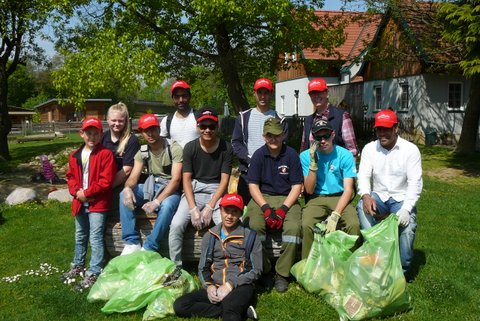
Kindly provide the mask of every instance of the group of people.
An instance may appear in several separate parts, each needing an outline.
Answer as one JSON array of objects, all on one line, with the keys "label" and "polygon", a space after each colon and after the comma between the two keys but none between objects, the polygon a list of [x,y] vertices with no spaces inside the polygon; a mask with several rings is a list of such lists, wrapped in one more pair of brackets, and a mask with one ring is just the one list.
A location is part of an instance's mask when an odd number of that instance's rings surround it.
[{"label": "group of people", "polygon": [[[237,320],[246,316],[255,319],[257,314],[251,304],[254,291],[253,284],[261,278],[272,280],[274,288],[279,292],[287,291],[290,278],[290,270],[296,259],[300,243],[302,259],[307,257],[313,242],[315,224],[325,222],[327,233],[340,229],[349,234],[361,236],[360,229],[367,229],[393,214],[398,215],[401,262],[405,274],[411,265],[416,227],[416,204],[422,189],[421,157],[418,148],[398,135],[399,128],[397,116],[392,110],[381,110],[375,116],[376,140],[366,145],[362,151],[358,174],[356,168],[356,159],[359,155],[351,118],[347,111],[329,104],[328,87],[324,79],[316,78],[308,82],[308,90],[315,112],[305,119],[300,155],[285,143],[289,127],[283,117],[270,108],[274,85],[268,78],[260,78],[253,84],[256,106],[238,114],[230,143],[218,137],[219,119],[214,109],[206,107],[194,112],[189,103],[191,98],[190,86],[183,79],[173,82],[170,93],[177,111],[159,121],[155,115],[145,114],[138,120],[138,129],[147,144],[141,146],[131,131],[127,107],[121,103],[111,106],[106,116],[110,129],[103,134],[101,120],[86,117],[79,132],[85,144],[71,155],[67,177],[69,190],[73,197],[72,212],[75,217],[75,254],[71,269],[63,277],[73,277],[85,271],[86,248],[90,239],[92,260],[80,287],[87,288],[93,284],[101,271],[104,255],[103,231],[107,212],[116,208],[114,195],[119,195],[118,206],[125,246],[122,255],[141,250],[159,251],[160,240],[168,237],[170,259],[181,269],[183,236],[189,223],[198,230],[210,227],[203,239],[199,270],[202,289],[177,300],[174,307],[179,316],[201,316]],[[135,226],[135,211],[138,207],[149,213],[157,213],[157,220],[151,233],[143,244]],[[281,233],[282,247],[274,268],[265,252],[264,244],[267,233]],[[238,158],[240,174],[237,193],[226,194],[234,156]],[[352,203],[358,186],[359,200],[356,211]],[[298,200],[302,194],[306,200],[303,209]],[[362,243],[360,238],[353,250]]]}]

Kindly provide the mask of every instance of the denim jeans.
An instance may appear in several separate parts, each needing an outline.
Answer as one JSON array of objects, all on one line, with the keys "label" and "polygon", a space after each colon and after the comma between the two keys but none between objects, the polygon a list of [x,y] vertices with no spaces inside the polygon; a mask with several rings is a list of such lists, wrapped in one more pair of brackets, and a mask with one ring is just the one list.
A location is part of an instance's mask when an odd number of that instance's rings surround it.
[{"label": "denim jeans", "polygon": [[[160,242],[166,235],[169,229],[170,223],[177,209],[180,199],[180,194],[177,192],[164,199],[157,210],[157,219],[150,235],[148,235],[143,247],[148,250],[158,251]],[[134,211],[124,205],[124,195],[123,191],[120,195],[119,209],[122,228],[122,238],[125,244],[140,244],[141,240],[139,233],[135,228],[136,219]],[[134,188],[132,189],[136,200],[136,207],[139,208],[148,201],[143,199],[143,184],[139,184]],[[157,191],[160,185],[155,183],[155,191]]]},{"label": "denim jeans", "polygon": [[[405,227],[399,227],[399,245],[401,262],[404,274],[408,271],[413,257],[413,250],[416,230],[417,226],[416,219],[416,208],[414,207],[411,212],[409,224]],[[372,193],[372,197],[375,201],[377,210],[377,214],[383,218],[391,213],[395,213],[400,210],[403,204],[403,200],[399,202],[390,197],[385,203],[380,199],[376,193]],[[381,221],[381,219],[364,213],[363,208],[363,202],[361,199],[357,206],[357,210],[359,218],[361,229],[368,229],[377,224]]]},{"label": "denim jeans", "polygon": [[85,266],[85,261],[88,243],[90,239],[91,253],[90,266],[87,273],[98,275],[101,271],[104,261],[104,233],[106,218],[106,213],[90,212],[83,207],[75,217],[75,253],[73,265]]},{"label": "denim jeans", "polygon": [[[170,259],[175,262],[177,266],[182,266],[182,257],[183,237],[186,229],[191,220],[191,216],[189,210],[189,206],[187,200],[183,194],[177,210],[171,222],[169,236],[169,249]],[[194,193],[195,202],[198,209],[202,210],[207,203],[211,200],[213,194],[207,193]],[[219,205],[220,200],[218,200],[214,208],[212,219],[215,224],[219,224],[221,220]]]}]

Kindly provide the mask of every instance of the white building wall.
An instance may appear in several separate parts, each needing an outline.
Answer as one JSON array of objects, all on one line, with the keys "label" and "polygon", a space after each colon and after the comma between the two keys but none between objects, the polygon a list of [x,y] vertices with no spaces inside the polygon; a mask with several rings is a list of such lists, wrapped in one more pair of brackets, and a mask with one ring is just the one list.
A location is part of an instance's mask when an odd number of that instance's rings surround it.
[{"label": "white building wall", "polygon": [[[299,116],[307,116],[313,113],[313,108],[308,92],[307,87],[309,80],[316,77],[309,78],[305,77],[303,78],[299,78],[275,83],[275,108],[278,113],[287,116],[291,116],[295,114]],[[335,77],[324,77],[328,85],[338,84],[338,79]],[[294,97],[295,90],[299,90],[298,101],[298,108],[297,110],[295,95]]]}]

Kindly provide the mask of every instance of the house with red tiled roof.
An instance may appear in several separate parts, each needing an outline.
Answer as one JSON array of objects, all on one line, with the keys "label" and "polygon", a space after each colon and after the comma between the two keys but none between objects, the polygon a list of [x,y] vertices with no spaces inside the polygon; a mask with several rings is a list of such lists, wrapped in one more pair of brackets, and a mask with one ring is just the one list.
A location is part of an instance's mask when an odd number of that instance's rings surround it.
[{"label": "house with red tiled roof", "polygon": [[[367,47],[375,36],[382,16],[358,12],[334,11],[317,11],[316,15],[322,19],[331,21],[333,25],[342,29],[344,40],[343,44],[335,48],[330,52],[323,48],[306,48],[297,53],[286,53],[283,58],[287,67],[277,71],[277,81],[275,89],[276,108],[279,113],[289,116],[296,114],[300,116],[308,116],[314,111],[307,91],[308,81],[316,77],[323,77],[327,82],[330,89],[330,100],[334,103],[339,103],[343,100],[352,110],[350,111],[361,110],[362,102],[362,76],[358,74],[363,62],[362,58],[367,51]],[[339,87],[335,90],[335,86],[341,84],[352,84],[348,87]],[[361,111],[359,117],[363,116]]]}]

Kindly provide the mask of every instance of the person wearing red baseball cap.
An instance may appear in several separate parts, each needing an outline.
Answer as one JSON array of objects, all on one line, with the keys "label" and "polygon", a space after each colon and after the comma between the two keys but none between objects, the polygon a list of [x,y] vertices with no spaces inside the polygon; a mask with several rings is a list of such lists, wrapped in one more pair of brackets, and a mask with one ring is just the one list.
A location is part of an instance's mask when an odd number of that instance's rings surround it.
[{"label": "person wearing red baseball cap", "polygon": [[346,148],[351,151],[354,157],[357,157],[358,153],[358,149],[352,121],[350,114],[346,111],[330,104],[328,98],[328,86],[324,78],[314,78],[308,82],[308,93],[312,102],[315,112],[311,115],[306,117],[304,123],[304,128],[300,150],[303,151],[310,148],[310,146],[315,140],[311,133],[313,123],[320,119],[325,119],[332,125],[335,131],[335,144]]},{"label": "person wearing red baseball cap", "polygon": [[362,229],[368,229],[380,222],[392,213],[398,217],[400,254],[401,262],[404,273],[409,278],[408,272],[413,258],[413,248],[417,225],[417,213],[416,204],[421,194],[423,183],[422,177],[421,154],[416,145],[402,138],[398,134],[399,128],[397,115],[394,111],[387,109],[376,113],[374,123],[377,140],[367,144],[362,151],[358,175],[358,193],[361,197],[356,208]]},{"label": "person wearing red baseball cap", "polygon": [[196,129],[196,123],[194,111],[190,105],[191,95],[190,86],[185,80],[177,80],[171,84],[170,91],[171,95],[176,111],[173,113],[168,115],[162,119],[161,126],[161,136],[177,142],[183,148],[186,143],[197,138],[198,137],[198,133]]},{"label": "person wearing red baseball cap", "polygon": [[104,259],[104,231],[107,213],[111,209],[112,195],[112,185],[116,171],[116,166],[113,153],[101,144],[102,132],[102,123],[97,117],[88,117],[83,120],[80,132],[84,144],[69,156],[68,170],[66,174],[68,189],[73,198],[72,203],[72,214],[75,218],[75,254],[71,265],[71,269],[61,276],[62,281],[84,275],[88,242],[90,242],[91,250],[90,265],[82,281],[76,285],[76,289],[81,291],[92,286],[96,281],[103,267]]},{"label": "person wearing red baseball cap", "polygon": [[236,119],[232,136],[232,146],[235,154],[238,158],[239,162],[239,169],[241,173],[238,183],[238,193],[241,194],[247,204],[251,198],[248,188],[247,173],[251,157],[255,151],[264,145],[263,134],[263,127],[265,120],[272,117],[277,118],[281,121],[282,127],[285,133],[284,137],[288,137],[288,124],[286,120],[274,110],[270,108],[270,104],[273,94],[273,84],[271,80],[267,78],[258,78],[254,85],[254,94],[256,102],[256,106],[240,113]]},{"label": "person wearing red baseball cap", "polygon": [[255,309],[251,305],[254,293],[254,283],[260,276],[262,272],[262,247],[260,239],[253,230],[243,227],[240,220],[243,214],[244,204],[242,197],[237,194],[225,194],[219,202],[222,222],[211,228],[203,237],[201,255],[199,265],[199,277],[202,284],[202,288],[177,299],[174,304],[175,313],[181,317],[199,317],[222,318],[222,320],[242,320],[245,316],[254,320],[258,319]]},{"label": "person wearing red baseball cap", "polygon": [[183,173],[182,180],[184,193],[174,217],[170,226],[169,239],[169,252],[171,260],[175,262],[178,268],[182,266],[182,247],[186,228],[191,223],[195,229],[200,230],[210,226],[212,220],[216,225],[221,221],[219,203],[227,188],[232,168],[232,161],[233,155],[231,145],[218,136],[218,116],[212,107],[204,107],[196,112],[197,127],[200,137],[187,143],[183,151]]},{"label": "person wearing red baseball cap", "polygon": [[[179,189],[181,181],[182,162],[183,152],[181,146],[175,142],[169,143],[166,138],[160,136],[160,124],[157,117],[152,114],[143,114],[138,121],[138,128],[147,144],[142,146],[135,156],[133,169],[120,195],[120,219],[122,227],[122,239],[125,245],[121,255],[126,255],[142,249],[141,238],[135,227],[136,220],[135,209],[140,208],[147,214],[156,213],[157,219],[151,233],[143,244],[143,250],[159,251],[160,243],[168,234],[169,226],[180,201],[181,194]],[[143,182],[139,181],[144,170],[149,177]]]}]

